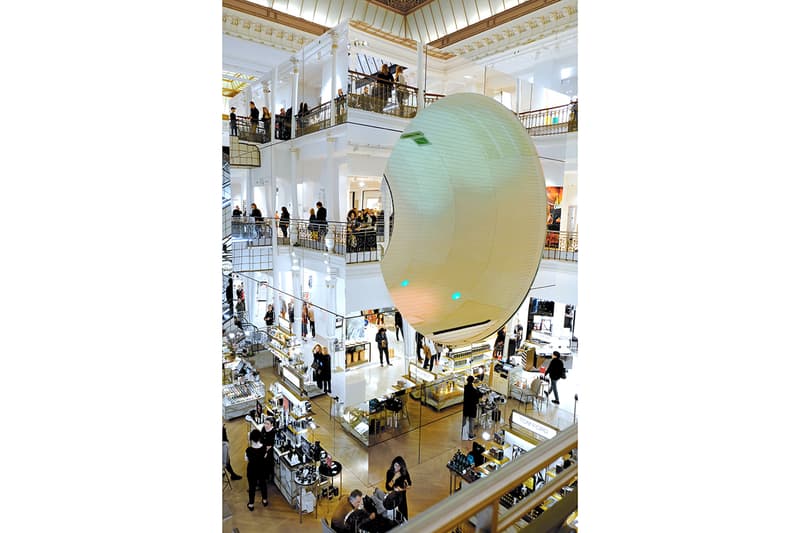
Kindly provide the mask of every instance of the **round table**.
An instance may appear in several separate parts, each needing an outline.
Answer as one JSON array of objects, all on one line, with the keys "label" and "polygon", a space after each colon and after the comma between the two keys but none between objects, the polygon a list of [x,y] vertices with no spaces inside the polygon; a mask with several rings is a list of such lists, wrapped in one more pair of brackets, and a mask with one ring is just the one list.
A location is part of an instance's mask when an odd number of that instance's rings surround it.
[{"label": "round table", "polygon": [[[300,492],[299,505],[298,504],[300,519],[300,523],[302,523],[302,517],[303,513],[302,504],[302,487],[318,486],[319,476],[315,475],[311,481],[307,482],[303,482],[298,479],[295,472],[293,479],[295,484],[300,486],[301,488]],[[318,510],[318,503],[319,502],[315,501],[315,517],[317,516]],[[316,490],[314,492],[315,498],[319,499]]]},{"label": "round table", "polygon": [[332,461],[331,465],[329,468],[326,463],[322,462],[318,468],[318,473],[322,476],[333,478],[338,475],[340,476],[339,499],[341,499],[342,495],[342,479],[341,475],[342,471],[342,464],[337,461]]}]

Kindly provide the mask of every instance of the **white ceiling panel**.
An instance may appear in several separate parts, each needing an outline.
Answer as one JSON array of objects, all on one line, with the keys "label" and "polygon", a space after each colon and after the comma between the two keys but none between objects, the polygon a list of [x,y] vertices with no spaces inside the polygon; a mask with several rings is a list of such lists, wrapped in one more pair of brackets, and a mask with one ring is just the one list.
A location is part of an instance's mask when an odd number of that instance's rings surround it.
[{"label": "white ceiling panel", "polygon": [[429,40],[434,40],[437,34],[436,27],[434,23],[433,18],[429,9],[423,9],[418,10],[424,22]]},{"label": "white ceiling panel", "polygon": [[[476,0],[453,0],[456,2],[462,2],[463,7],[468,24],[473,24],[479,22],[480,19],[479,14],[477,9]],[[458,8],[456,4],[456,8]]]},{"label": "white ceiling panel", "polygon": [[408,26],[409,36],[410,38],[419,42],[427,43],[428,41],[422,37],[417,20],[418,13],[412,13],[411,15],[407,16],[406,21]]},{"label": "white ceiling panel", "polygon": [[478,8],[478,12],[481,19],[489,18],[493,13],[491,7],[491,3],[487,0],[475,0]]},{"label": "white ceiling panel", "polygon": [[460,29],[468,26],[465,15],[463,5],[461,4],[461,0],[449,0],[452,6],[454,13],[454,19],[456,23],[457,28]]},{"label": "white ceiling panel", "polygon": [[504,10],[505,9],[504,5],[503,0],[490,0],[487,2],[492,12],[492,14],[496,14]]},{"label": "white ceiling panel", "polygon": [[371,3],[367,3],[367,4],[364,16],[363,21],[370,25],[374,25],[374,18],[377,11],[377,7]]},{"label": "white ceiling panel", "polygon": [[300,14],[302,5],[302,1],[298,2],[289,0],[287,2],[287,8],[286,12],[291,15],[299,17],[301,16]]},{"label": "white ceiling panel", "polygon": [[447,33],[452,33],[458,29],[457,23],[450,0],[444,0],[446,1],[439,0],[437,3],[442,13],[442,16],[444,20],[446,25]]},{"label": "white ceiling panel", "polygon": [[355,21],[356,20],[364,21],[366,12],[369,3],[364,0],[358,0],[356,6],[354,13],[352,17]]},{"label": "white ceiling panel", "polygon": [[428,28],[428,33],[431,35],[441,35],[444,28],[440,19],[435,14],[429,4],[420,9],[423,15],[425,21]]},{"label": "white ceiling panel", "polygon": [[[317,4],[317,0],[303,0],[301,4],[300,17],[312,21],[317,22],[314,17],[314,12]],[[321,0],[323,4],[328,4],[327,0]]]},{"label": "white ceiling panel", "polygon": [[395,35],[401,35],[405,36],[403,25],[404,17],[396,14],[393,20],[390,32]]}]

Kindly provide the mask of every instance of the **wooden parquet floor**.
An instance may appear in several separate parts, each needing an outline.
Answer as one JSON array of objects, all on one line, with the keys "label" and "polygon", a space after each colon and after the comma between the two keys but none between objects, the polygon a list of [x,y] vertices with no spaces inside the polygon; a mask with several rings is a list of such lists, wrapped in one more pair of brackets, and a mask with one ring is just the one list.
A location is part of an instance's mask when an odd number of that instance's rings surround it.
[{"label": "wooden parquet floor", "polygon": [[[408,466],[413,485],[408,494],[409,515],[413,516],[447,497],[449,490],[449,474],[445,465],[459,447],[466,451],[472,443],[460,441],[461,404],[453,406],[438,412],[413,400],[408,401],[409,418],[417,428],[410,431],[396,430],[388,430],[380,437],[397,436],[366,448],[330,418],[330,399],[325,395],[312,400],[315,422],[318,426],[313,435],[332,456],[343,464],[342,483],[342,495],[356,488],[369,495],[375,487],[384,488],[385,474],[395,456],[403,456]],[[221,494],[233,515],[222,521],[222,533],[230,533],[235,527],[242,533],[321,531],[320,521],[321,517],[329,518],[339,501],[335,498],[331,500],[323,499],[318,507],[318,519],[313,513],[304,515],[302,525],[298,514],[273,484],[269,486],[269,507],[262,507],[260,502],[261,494],[257,491],[254,512],[247,510],[247,481],[244,476],[246,468],[244,453],[249,425],[242,417],[225,423],[231,446],[231,460],[234,470],[244,478],[232,483],[232,489],[224,487]],[[551,406],[536,417],[561,429],[572,423],[571,415]],[[269,386],[277,378],[271,367],[261,369],[262,380]],[[524,410],[524,406],[512,398],[505,407],[509,416],[512,409]],[[528,406],[528,415],[533,410]]]}]

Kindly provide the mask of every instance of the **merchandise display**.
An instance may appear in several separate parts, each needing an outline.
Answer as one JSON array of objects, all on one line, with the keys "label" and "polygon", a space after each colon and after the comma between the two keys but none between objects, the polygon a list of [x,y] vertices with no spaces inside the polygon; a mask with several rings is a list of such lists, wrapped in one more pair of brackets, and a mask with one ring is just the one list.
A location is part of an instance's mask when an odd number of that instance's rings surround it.
[{"label": "merchandise display", "polygon": [[350,342],[346,344],[345,351],[345,363],[346,369],[362,363],[371,362],[371,343],[366,341],[362,342]]},{"label": "merchandise display", "polygon": [[407,397],[413,389],[414,384],[401,379],[384,395],[378,398],[374,398],[354,406],[345,407],[338,422],[363,445],[368,447],[378,443],[377,436],[386,430],[399,429],[402,423],[406,428],[408,416],[406,405]]},{"label": "merchandise display", "polygon": [[264,397],[265,393],[264,384],[259,381],[249,381],[241,383],[236,383],[223,386],[222,391],[223,419],[230,420],[239,416],[243,416],[256,407],[256,402]]}]

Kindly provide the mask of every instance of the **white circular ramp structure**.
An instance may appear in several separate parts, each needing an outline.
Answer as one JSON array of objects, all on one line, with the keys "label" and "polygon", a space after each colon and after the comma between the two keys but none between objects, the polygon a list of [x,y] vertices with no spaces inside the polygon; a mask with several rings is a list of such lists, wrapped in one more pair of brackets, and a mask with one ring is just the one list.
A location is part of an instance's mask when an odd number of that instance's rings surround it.
[{"label": "white circular ramp structure", "polygon": [[432,340],[451,346],[478,341],[492,334],[506,322],[526,297],[538,269],[545,237],[546,219],[546,196],[543,172],[532,140],[513,113],[493,99],[474,93],[460,93],[443,98],[421,112],[411,122],[395,146],[388,162],[385,175],[392,197],[394,217],[391,239],[381,264],[384,280],[396,306],[415,329]]}]

